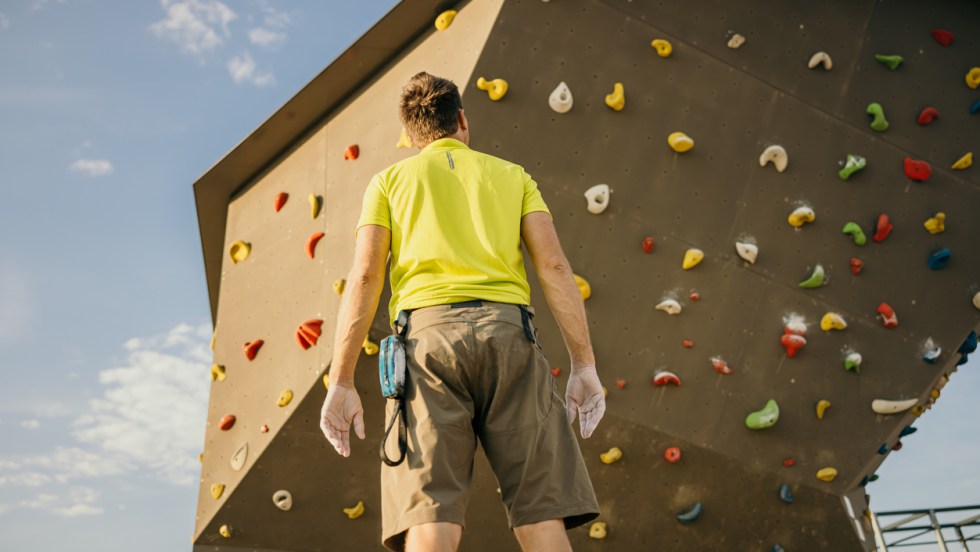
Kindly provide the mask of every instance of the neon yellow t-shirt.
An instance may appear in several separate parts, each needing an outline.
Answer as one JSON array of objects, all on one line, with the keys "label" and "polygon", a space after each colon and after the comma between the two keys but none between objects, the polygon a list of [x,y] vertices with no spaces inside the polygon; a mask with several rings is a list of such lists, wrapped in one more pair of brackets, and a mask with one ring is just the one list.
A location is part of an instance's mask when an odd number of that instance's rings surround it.
[{"label": "neon yellow t-shirt", "polygon": [[390,321],[401,310],[480,299],[511,304],[530,304],[530,294],[521,247],[520,226],[523,215],[538,211],[550,213],[531,177],[518,165],[470,149],[457,139],[443,138],[428,145],[418,154],[394,164],[373,177],[364,195],[362,210],[357,226],[378,225],[391,230],[391,258],[390,277],[392,296],[389,306]]}]

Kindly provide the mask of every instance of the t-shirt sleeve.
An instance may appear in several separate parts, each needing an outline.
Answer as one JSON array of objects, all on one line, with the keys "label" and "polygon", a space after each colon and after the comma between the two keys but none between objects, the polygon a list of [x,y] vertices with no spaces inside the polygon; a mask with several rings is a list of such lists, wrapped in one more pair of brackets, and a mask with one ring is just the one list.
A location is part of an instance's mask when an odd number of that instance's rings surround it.
[{"label": "t-shirt sleeve", "polygon": [[383,185],[383,181],[380,175],[375,175],[370,182],[365,191],[362,204],[362,208],[355,232],[355,236],[360,228],[367,225],[377,225],[385,227],[390,231],[392,227],[391,220],[391,215],[389,202]]},{"label": "t-shirt sleeve", "polygon": [[539,191],[536,183],[526,171],[522,171],[524,181],[523,184],[524,191],[521,217],[533,212],[543,212],[551,214]]}]

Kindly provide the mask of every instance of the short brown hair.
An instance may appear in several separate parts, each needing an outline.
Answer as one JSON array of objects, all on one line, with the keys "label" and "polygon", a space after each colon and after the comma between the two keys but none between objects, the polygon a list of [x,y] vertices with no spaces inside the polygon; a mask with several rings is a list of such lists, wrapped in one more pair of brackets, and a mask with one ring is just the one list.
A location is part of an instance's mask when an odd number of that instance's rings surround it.
[{"label": "short brown hair", "polygon": [[423,145],[452,134],[458,130],[458,115],[463,106],[458,88],[452,81],[431,75],[425,72],[420,72],[412,77],[402,90],[399,106],[400,119],[415,144]]}]

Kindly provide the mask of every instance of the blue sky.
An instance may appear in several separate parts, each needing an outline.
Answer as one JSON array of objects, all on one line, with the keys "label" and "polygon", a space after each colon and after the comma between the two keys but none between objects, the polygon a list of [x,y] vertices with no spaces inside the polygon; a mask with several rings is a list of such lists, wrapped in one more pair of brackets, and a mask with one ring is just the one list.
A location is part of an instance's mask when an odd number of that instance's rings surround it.
[{"label": "blue sky", "polygon": [[[96,550],[107,552],[130,550],[134,541],[148,552],[190,549],[208,390],[210,318],[192,189],[192,182],[299,90],[394,4],[392,0],[337,2],[180,0],[95,2],[90,0],[23,0],[0,3],[0,288],[0,530],[0,549],[13,551]],[[972,467],[980,457],[975,398],[980,392],[976,361],[955,375],[936,408],[923,417],[903,450],[889,458],[871,489],[876,510],[980,503],[980,476]]]}]

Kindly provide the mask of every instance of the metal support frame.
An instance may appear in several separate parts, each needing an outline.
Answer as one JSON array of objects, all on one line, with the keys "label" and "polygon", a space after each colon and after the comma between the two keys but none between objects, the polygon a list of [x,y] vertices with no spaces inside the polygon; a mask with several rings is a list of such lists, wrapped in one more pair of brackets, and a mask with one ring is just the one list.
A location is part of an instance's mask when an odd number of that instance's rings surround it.
[{"label": "metal support frame", "polygon": [[[963,552],[970,552],[969,542],[980,541],[980,532],[966,537],[962,528],[973,527],[980,527],[980,505],[966,506],[915,510],[909,510],[882,512],[868,512],[875,538],[876,550],[880,552],[887,552],[894,548],[935,544],[940,552],[949,552],[947,544],[955,541],[959,543]],[[957,512],[971,512],[972,516],[956,521],[942,522],[939,518],[941,514],[951,514]],[[891,542],[886,542],[885,535],[899,532],[912,532],[914,533]],[[880,518],[905,516],[882,527]],[[911,523],[927,517],[930,523],[926,525]],[[950,530],[955,536],[943,534],[946,529]],[[920,537],[932,534],[924,540],[916,540]]]}]

